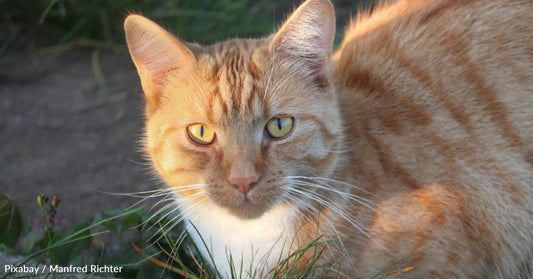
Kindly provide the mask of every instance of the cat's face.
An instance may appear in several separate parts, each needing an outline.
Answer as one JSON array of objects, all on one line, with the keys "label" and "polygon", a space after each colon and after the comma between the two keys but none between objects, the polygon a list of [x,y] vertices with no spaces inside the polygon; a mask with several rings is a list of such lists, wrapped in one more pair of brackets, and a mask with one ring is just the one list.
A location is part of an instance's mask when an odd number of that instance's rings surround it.
[{"label": "cat's face", "polygon": [[[329,53],[334,30],[329,19],[316,18],[312,25],[323,23],[321,27],[302,36],[302,17],[312,17],[299,9],[274,37],[257,40],[230,40],[206,47],[182,44],[152,22],[139,16],[131,16],[125,21],[129,48],[138,69],[146,96],[147,107],[146,138],[145,146],[157,171],[170,187],[175,187],[178,195],[215,203],[241,218],[255,218],[260,216],[275,204],[290,201],[284,188],[290,186],[292,176],[329,176],[337,161],[341,124],[335,96],[329,80]],[[331,12],[327,7],[307,7]],[[202,184],[198,187],[187,186]]]}]

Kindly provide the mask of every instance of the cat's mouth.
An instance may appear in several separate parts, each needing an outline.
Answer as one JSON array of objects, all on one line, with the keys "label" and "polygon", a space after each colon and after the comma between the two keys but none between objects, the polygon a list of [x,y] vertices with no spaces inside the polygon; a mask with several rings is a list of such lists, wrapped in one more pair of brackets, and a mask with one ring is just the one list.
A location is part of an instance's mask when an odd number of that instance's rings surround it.
[{"label": "cat's mouth", "polygon": [[239,202],[237,202],[230,206],[226,205],[225,206],[232,214],[240,218],[245,219],[253,219],[261,217],[271,206],[267,203],[259,201],[254,200],[253,198],[248,195],[244,195]]},{"label": "cat's mouth", "polygon": [[219,206],[226,209],[233,215],[243,219],[252,219],[260,217],[272,207],[274,201],[276,200],[274,191],[265,191],[263,184],[258,183],[251,189],[245,193],[229,185],[219,184],[213,183],[207,189],[209,199]]}]

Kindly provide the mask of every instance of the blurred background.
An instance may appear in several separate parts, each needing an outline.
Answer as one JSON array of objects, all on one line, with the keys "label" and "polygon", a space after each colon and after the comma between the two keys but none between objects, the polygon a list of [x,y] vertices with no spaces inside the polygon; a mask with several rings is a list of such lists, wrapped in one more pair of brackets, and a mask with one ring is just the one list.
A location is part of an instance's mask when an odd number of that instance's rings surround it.
[{"label": "blurred background", "polygon": [[[57,195],[61,198],[60,223],[68,226],[108,209],[126,207],[138,200],[122,196],[109,195],[103,192],[125,193],[156,189],[162,185],[149,174],[147,164],[139,150],[138,143],[142,133],[143,103],[140,83],[126,49],[122,24],[126,15],[131,12],[140,13],[156,21],[185,40],[206,44],[233,37],[255,37],[270,34],[301,1],[242,0],[0,0],[0,192],[21,205],[33,221],[40,214],[36,199],[38,194]],[[337,17],[337,43],[342,35],[344,26],[358,8],[370,6],[373,1],[334,0]]]}]

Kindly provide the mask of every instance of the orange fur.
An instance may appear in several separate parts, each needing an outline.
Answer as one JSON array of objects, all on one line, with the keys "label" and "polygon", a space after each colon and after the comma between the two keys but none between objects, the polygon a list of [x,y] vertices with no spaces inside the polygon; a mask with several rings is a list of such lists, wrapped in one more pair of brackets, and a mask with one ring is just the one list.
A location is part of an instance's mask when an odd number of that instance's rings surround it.
[{"label": "orange fur", "polygon": [[[336,240],[321,257],[321,263],[333,263],[343,254],[345,258],[338,268],[341,274],[351,277],[369,277],[402,259],[409,271],[396,275],[411,278],[528,278],[532,276],[533,248],[533,15],[532,1],[520,0],[431,0],[403,0],[381,5],[370,15],[360,14],[346,31],[345,38],[338,50],[329,57],[334,30],[332,6],[327,0],[309,0],[302,5],[274,36],[262,39],[235,39],[208,46],[183,43],[150,21],[137,15],[129,16],[125,24],[129,48],[140,75],[147,102],[147,114],[145,147],[157,172],[182,198],[202,194],[194,203],[221,211],[220,216],[243,226],[273,212],[283,212],[285,231],[297,233],[300,245],[314,239],[317,221],[325,238]],[[229,172],[235,162],[246,162],[260,178],[246,196],[228,183]],[[294,130],[284,139],[272,140],[263,132],[267,121],[281,114],[295,118]],[[208,146],[193,145],[187,137],[186,126],[202,122],[216,130],[216,142]],[[190,207],[190,220],[203,214],[200,209]],[[236,238],[250,237],[235,227]],[[204,187],[188,189],[186,185],[199,183]],[[228,245],[239,245],[231,235]],[[207,228],[204,233],[216,233]]]}]

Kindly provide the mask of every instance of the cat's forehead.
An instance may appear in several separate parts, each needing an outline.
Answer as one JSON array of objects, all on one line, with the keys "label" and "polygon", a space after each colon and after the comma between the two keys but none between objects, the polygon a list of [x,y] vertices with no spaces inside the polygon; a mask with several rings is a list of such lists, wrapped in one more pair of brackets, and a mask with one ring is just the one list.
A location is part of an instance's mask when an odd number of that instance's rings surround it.
[{"label": "cat's forehead", "polygon": [[200,49],[195,50],[196,54],[200,57],[204,55],[208,55],[216,59],[220,63],[224,63],[228,55],[232,55],[241,57],[245,58],[257,51],[262,51],[266,49],[269,40],[265,38],[261,39],[245,39],[235,38],[215,43],[215,44],[204,46]]},{"label": "cat's forehead", "polygon": [[235,121],[237,118],[251,120],[263,117],[268,110],[268,105],[265,101],[264,95],[265,83],[265,73],[269,67],[269,63],[266,40],[240,39],[233,39],[195,50],[198,63],[205,80],[210,88],[208,104],[210,119],[215,122]]}]

